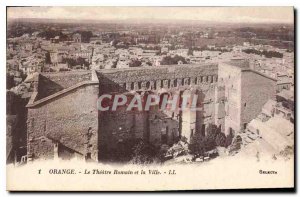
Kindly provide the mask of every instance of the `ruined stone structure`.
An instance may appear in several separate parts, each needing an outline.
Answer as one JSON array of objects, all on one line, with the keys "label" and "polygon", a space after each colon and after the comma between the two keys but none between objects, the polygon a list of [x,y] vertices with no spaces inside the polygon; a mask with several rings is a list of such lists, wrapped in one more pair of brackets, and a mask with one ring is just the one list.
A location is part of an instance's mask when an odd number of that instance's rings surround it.
[{"label": "ruined stone structure", "polygon": [[167,144],[172,145],[180,136],[184,136],[188,142],[195,131],[199,131],[206,125],[214,123],[214,117],[215,89],[217,85],[218,75],[217,65],[210,64],[208,65],[202,65],[170,66],[166,67],[126,69],[117,71],[115,70],[107,70],[98,72],[98,76],[100,87],[100,94],[110,93],[137,94],[153,94],[161,96],[166,94],[171,98],[175,95],[180,95],[192,93],[198,95],[198,103],[203,105],[201,111],[182,111],[178,110],[174,111],[161,111],[155,108],[149,111],[135,111],[129,112],[125,111],[126,106],[115,111],[100,112],[99,119],[100,147],[102,147],[108,152],[112,152],[117,148],[118,144],[129,138],[137,138],[144,139],[155,145]]},{"label": "ruined stone structure", "polygon": [[[35,81],[35,91],[27,106],[28,110],[27,131],[27,152],[28,159],[55,158],[53,157],[69,158],[77,156],[98,161],[106,154],[114,154],[115,149],[122,147],[126,141],[134,139],[143,139],[157,146],[164,144],[171,145],[182,136],[189,142],[192,136],[198,131],[205,136],[207,125],[214,124],[218,126],[227,134],[231,132],[236,133],[242,130],[247,123],[257,116],[261,108],[267,100],[275,95],[276,81],[248,68],[246,62],[235,62],[216,64],[186,65],[178,65],[143,68],[136,68],[73,72],[53,74],[40,74]],[[197,106],[201,109],[196,111],[191,110],[161,111],[157,106],[153,106],[150,111],[142,111],[136,110],[126,111],[126,106],[121,106],[115,111],[97,111],[97,97],[107,93],[112,94],[121,93],[130,96],[137,94],[143,95],[154,94],[161,96],[168,95],[169,99],[176,95],[192,94],[198,95]]]},{"label": "ruined stone structure", "polygon": [[218,117],[215,121],[217,125],[222,125],[222,131],[226,134],[232,133],[233,134],[239,131],[243,131],[249,122],[257,116],[268,99],[274,99],[276,90],[276,80],[253,70],[249,69],[249,63],[242,60],[233,60],[229,63],[220,63],[218,71],[219,81],[218,85],[217,98]]}]

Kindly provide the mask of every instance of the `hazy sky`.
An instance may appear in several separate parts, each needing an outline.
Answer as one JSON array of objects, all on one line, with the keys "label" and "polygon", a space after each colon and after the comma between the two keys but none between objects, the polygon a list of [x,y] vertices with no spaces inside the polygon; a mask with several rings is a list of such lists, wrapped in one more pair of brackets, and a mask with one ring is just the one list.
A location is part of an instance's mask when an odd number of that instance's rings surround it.
[{"label": "hazy sky", "polygon": [[201,20],[219,22],[239,22],[262,23],[266,22],[285,23],[293,23],[293,7],[10,7],[7,14],[9,19],[12,18],[39,18],[62,19],[81,19],[104,20],[129,19],[168,19],[191,20]]}]

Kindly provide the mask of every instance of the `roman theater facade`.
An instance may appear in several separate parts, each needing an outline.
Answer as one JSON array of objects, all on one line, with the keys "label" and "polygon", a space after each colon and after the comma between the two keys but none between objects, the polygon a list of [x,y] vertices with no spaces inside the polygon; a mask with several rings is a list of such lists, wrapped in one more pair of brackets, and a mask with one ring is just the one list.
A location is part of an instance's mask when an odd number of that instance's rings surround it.
[{"label": "roman theater facade", "polygon": [[[27,154],[28,160],[51,158],[59,157],[64,158],[70,158],[77,156],[97,161],[101,160],[103,155],[114,154],[115,149],[122,148],[129,140],[142,139],[158,147],[164,144],[171,145],[180,138],[189,143],[193,135],[198,131],[205,137],[208,125],[216,125],[226,134],[232,133],[236,134],[243,130],[243,126],[258,114],[263,104],[275,95],[276,80],[265,76],[249,69],[243,60],[238,63],[234,62],[214,64],[184,65],[176,65],[153,67],[68,72],[55,74],[43,73],[37,75],[32,82],[34,92],[27,106],[28,111],[27,120]],[[97,101],[100,96],[105,94],[117,95],[121,94],[131,97],[138,94],[143,97],[149,95],[156,95],[161,98],[167,96],[171,101],[175,96],[179,96],[176,110],[160,110],[159,105],[151,106],[151,110],[140,110],[136,109],[126,110],[127,104],[120,106],[116,110],[100,111],[97,107]],[[183,95],[197,95],[197,110],[180,110]]]}]

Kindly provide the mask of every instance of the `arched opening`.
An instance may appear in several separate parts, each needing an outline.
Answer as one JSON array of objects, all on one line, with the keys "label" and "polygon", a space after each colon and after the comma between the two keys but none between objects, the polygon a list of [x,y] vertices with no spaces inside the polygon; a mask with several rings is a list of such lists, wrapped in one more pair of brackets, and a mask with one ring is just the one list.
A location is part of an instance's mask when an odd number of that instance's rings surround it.
[{"label": "arched opening", "polygon": [[150,82],[148,80],[146,83],[146,88],[149,89],[150,87]]},{"label": "arched opening", "polygon": [[131,85],[130,90],[134,90],[134,83],[132,81]]}]

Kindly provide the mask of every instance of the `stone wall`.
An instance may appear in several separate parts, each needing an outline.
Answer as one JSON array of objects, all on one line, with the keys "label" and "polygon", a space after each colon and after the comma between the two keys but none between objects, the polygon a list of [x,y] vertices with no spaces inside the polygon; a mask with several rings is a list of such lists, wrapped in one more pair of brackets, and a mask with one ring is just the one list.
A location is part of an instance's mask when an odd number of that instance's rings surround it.
[{"label": "stone wall", "polygon": [[27,98],[23,98],[19,95],[17,95],[11,91],[7,91],[6,94],[6,132],[7,141],[6,145],[7,161],[8,163],[16,161],[19,161],[26,151],[27,150],[23,147],[26,147],[26,141],[27,135],[26,130],[27,112],[27,108],[25,107],[28,101],[28,99]]},{"label": "stone wall", "polygon": [[240,113],[241,93],[241,68],[227,63],[221,63],[219,65],[218,78],[219,76],[217,93],[218,99],[218,122],[221,126],[222,131],[227,135],[231,132],[236,132],[240,130],[240,117],[241,111]]},{"label": "stone wall", "polygon": [[[247,63],[242,61],[240,62],[236,61],[231,63],[220,63],[219,66],[218,76],[219,78],[218,85],[218,89],[216,93],[218,102],[217,103],[217,113],[218,119],[215,121],[222,125],[222,129],[225,134],[229,134],[231,132],[236,133],[243,130],[246,125],[259,114],[263,106],[267,101],[267,100],[275,97],[276,85],[276,80],[275,80],[255,71],[249,69]],[[225,121],[222,124],[222,119]]]},{"label": "stone wall", "polygon": [[197,85],[215,82],[217,81],[218,67],[216,64],[205,64],[201,65],[174,65],[157,67],[141,68],[118,69],[104,70],[98,70],[97,72],[100,84],[102,84],[101,93],[108,93],[114,91],[125,92],[123,91],[152,90],[167,89],[167,90],[184,86],[188,86]]},{"label": "stone wall", "polygon": [[203,124],[210,124],[214,123],[214,118],[215,110],[214,106],[215,100],[215,88],[218,80],[217,73],[217,64],[204,65],[180,65],[145,68],[139,68],[103,70],[97,71],[100,86],[99,95],[107,93],[116,93],[135,94],[138,92],[150,92],[159,96],[166,93],[171,95],[190,90],[196,91],[202,110],[197,112],[186,112],[183,116],[185,121],[180,123],[179,112],[170,113],[166,111],[161,111],[157,109],[148,112],[140,112],[136,111],[126,112],[124,108],[119,108],[117,111],[99,112],[99,142],[103,148],[107,151],[118,148],[118,144],[130,139],[143,139],[148,141],[155,145],[167,144],[171,145],[178,139],[180,135],[190,138],[196,132],[201,130]]},{"label": "stone wall", "polygon": [[[275,94],[276,82],[257,73],[246,69],[244,65],[234,65],[220,63],[218,67],[214,64],[192,65],[179,65],[144,68],[138,68],[102,70],[95,71],[99,82],[94,83],[91,72],[67,72],[63,74],[48,74],[39,78],[38,98],[28,106],[28,155],[35,159],[42,158],[55,158],[58,143],[58,155],[77,155],[86,156],[90,152],[92,159],[97,160],[105,153],[113,155],[115,150],[122,148],[126,142],[138,139],[144,139],[157,146],[164,144],[172,145],[181,135],[189,138],[198,131],[205,135],[205,130],[211,123],[221,127],[223,132],[228,133],[230,128],[238,132],[244,124],[256,117],[264,103]],[[126,111],[126,106],[120,107],[115,111],[100,112],[97,108],[97,98],[104,93],[116,94],[123,93],[130,95],[148,93],[159,95],[167,94],[172,95],[177,94],[181,95],[186,91],[198,95],[198,102],[200,109],[196,112],[189,111],[185,113],[162,111],[156,106],[150,111]],[[92,83],[80,83],[84,81],[92,82]]]},{"label": "stone wall", "polygon": [[245,123],[249,123],[252,119],[256,118],[261,111],[264,104],[270,99],[275,100],[276,90],[276,80],[263,75],[259,73],[248,70],[248,71],[242,71],[241,86],[241,129],[243,130]]},{"label": "stone wall", "polygon": [[88,84],[79,87],[68,92],[38,104],[39,105],[33,105],[28,108],[28,119],[27,123],[28,137],[28,155],[33,157],[34,159],[45,158],[53,158],[54,154],[54,144],[61,144],[66,149],[84,156],[90,151],[92,159],[97,160],[98,158],[98,117],[97,102],[99,87],[100,86]]}]

